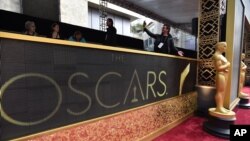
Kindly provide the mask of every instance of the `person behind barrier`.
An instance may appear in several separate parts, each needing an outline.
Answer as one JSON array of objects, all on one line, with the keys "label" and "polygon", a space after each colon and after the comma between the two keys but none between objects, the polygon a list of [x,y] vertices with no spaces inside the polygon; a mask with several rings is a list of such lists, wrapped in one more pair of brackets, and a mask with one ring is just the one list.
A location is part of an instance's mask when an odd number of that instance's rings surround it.
[{"label": "person behind barrier", "polygon": [[36,32],[36,27],[35,22],[31,21],[26,21],[25,24],[25,28],[26,32],[25,30],[24,34],[33,36],[37,36],[38,34]]},{"label": "person behind barrier", "polygon": [[75,31],[73,36],[70,36],[69,40],[72,41],[81,42],[86,43],[86,41],[84,37],[83,37],[81,32],[79,31]]},{"label": "person behind barrier", "polygon": [[171,54],[175,55],[179,54],[177,55],[182,56],[185,54],[181,51],[179,51],[175,46],[174,48],[174,44],[172,36],[169,32],[170,32],[170,26],[166,24],[163,25],[162,29],[162,33],[160,34],[154,34],[147,29],[146,27],[146,23],[144,20],[143,26],[143,30],[150,36],[155,39],[154,46],[154,50],[155,52]]},{"label": "person behind barrier", "polygon": [[117,31],[116,29],[113,25],[113,20],[110,18],[108,18],[106,23],[108,27],[107,30],[105,38],[105,42],[104,43],[105,45],[109,45],[113,46],[116,45],[116,37],[117,39],[116,35],[117,37],[116,33]]},{"label": "person behind barrier", "polygon": [[56,39],[60,39],[60,33],[59,35],[60,27],[58,23],[53,23],[51,26],[51,33],[50,37]]}]

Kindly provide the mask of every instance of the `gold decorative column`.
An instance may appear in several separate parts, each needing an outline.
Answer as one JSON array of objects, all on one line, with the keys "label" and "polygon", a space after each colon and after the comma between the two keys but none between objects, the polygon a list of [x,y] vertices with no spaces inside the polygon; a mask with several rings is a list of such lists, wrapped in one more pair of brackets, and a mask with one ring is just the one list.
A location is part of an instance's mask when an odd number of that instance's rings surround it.
[{"label": "gold decorative column", "polygon": [[214,86],[215,84],[215,74],[216,74],[211,57],[213,56],[215,49],[215,45],[218,41],[219,43],[220,31],[220,14],[221,9],[225,8],[225,1],[211,0],[201,0],[200,3],[199,27],[199,32],[198,36],[199,42],[199,46],[198,57],[201,62],[200,63],[198,67],[198,85]]},{"label": "gold decorative column", "polygon": [[247,29],[246,27],[244,39],[245,47],[244,45],[245,49],[245,54],[246,54],[245,58],[246,56],[245,61],[244,59],[246,66],[247,64],[246,77],[246,84],[249,85],[250,83],[250,29]]},{"label": "gold decorative column", "polygon": [[225,0],[200,0],[199,7],[199,18],[198,41],[198,58],[199,60],[197,82],[198,101],[198,114],[205,115],[209,114],[207,113],[208,109],[215,106],[215,102],[214,98],[215,94],[215,79],[216,71],[213,64],[212,57],[215,51],[215,44],[220,41],[220,34],[221,14],[225,14],[226,2]]}]

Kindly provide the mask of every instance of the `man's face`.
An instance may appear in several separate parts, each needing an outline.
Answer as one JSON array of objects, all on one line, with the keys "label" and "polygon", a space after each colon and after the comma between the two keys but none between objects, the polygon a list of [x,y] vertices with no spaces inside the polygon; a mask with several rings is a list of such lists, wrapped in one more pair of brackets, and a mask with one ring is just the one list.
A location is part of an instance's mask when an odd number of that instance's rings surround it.
[{"label": "man's face", "polygon": [[112,25],[111,24],[110,20],[107,20],[107,24],[106,22],[107,26],[108,26]]},{"label": "man's face", "polygon": [[163,26],[162,29],[162,33],[168,33],[169,31],[167,27],[168,26]]},{"label": "man's face", "polygon": [[34,23],[32,23],[29,28],[29,29],[31,32],[35,32],[36,28],[36,27]]}]

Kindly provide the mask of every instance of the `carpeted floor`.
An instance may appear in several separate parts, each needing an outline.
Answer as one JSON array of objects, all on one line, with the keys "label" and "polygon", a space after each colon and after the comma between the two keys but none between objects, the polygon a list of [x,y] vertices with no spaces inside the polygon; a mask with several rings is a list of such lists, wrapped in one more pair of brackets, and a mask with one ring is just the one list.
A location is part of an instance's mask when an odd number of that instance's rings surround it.
[{"label": "carpeted floor", "polygon": [[[199,141],[226,141],[225,139],[219,138],[211,135],[206,132],[202,130],[203,122],[207,119],[200,117],[195,116],[190,118],[178,126],[169,131],[154,139],[154,141]],[[246,124],[250,125],[250,109],[242,109],[238,108],[234,111],[236,111],[236,120],[235,124]],[[242,90],[246,93],[250,94],[250,87],[246,87]]]}]

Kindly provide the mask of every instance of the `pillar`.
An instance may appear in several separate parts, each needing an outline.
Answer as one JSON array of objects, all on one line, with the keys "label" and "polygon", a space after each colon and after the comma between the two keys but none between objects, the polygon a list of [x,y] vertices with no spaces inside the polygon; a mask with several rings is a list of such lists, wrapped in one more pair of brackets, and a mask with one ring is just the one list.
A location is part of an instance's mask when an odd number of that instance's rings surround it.
[{"label": "pillar", "polygon": [[85,27],[88,27],[88,0],[60,0],[60,21],[63,22],[68,23],[74,25]]},{"label": "pillar", "polygon": [[220,41],[220,37],[222,29],[220,25],[221,25],[222,20],[221,19],[222,16],[225,12],[226,4],[225,0],[200,0],[199,7],[199,16],[198,21],[199,25],[198,30],[198,58],[200,62],[199,61],[198,68],[198,78],[197,82],[198,100],[198,106],[197,108],[198,114],[205,115],[209,114],[208,113],[208,108],[214,107],[215,105],[214,96],[216,91],[215,86],[215,78],[216,72],[213,63],[212,57],[215,51],[215,44]]},{"label": "pillar", "polygon": [[219,43],[220,27],[220,2],[217,0],[202,0],[200,1],[199,22],[199,30],[198,37],[199,43],[198,58],[201,62],[198,68],[198,84],[201,85],[211,86],[215,86],[215,74],[216,74],[211,57],[213,56],[215,49],[215,45],[218,41]]},{"label": "pillar", "polygon": [[224,107],[229,108],[227,109],[232,109],[238,104],[239,100],[238,96],[239,92],[239,83],[240,69],[241,55],[243,48],[244,25],[245,17],[245,8],[244,4],[242,0],[227,0],[227,13],[226,30],[227,34],[226,35],[226,40],[228,47],[227,51],[226,52],[226,57],[231,63],[228,82],[227,86],[228,88],[226,94],[224,105]]},{"label": "pillar", "polygon": [[22,13],[21,0],[1,0],[0,9],[4,10],[18,13]]}]

